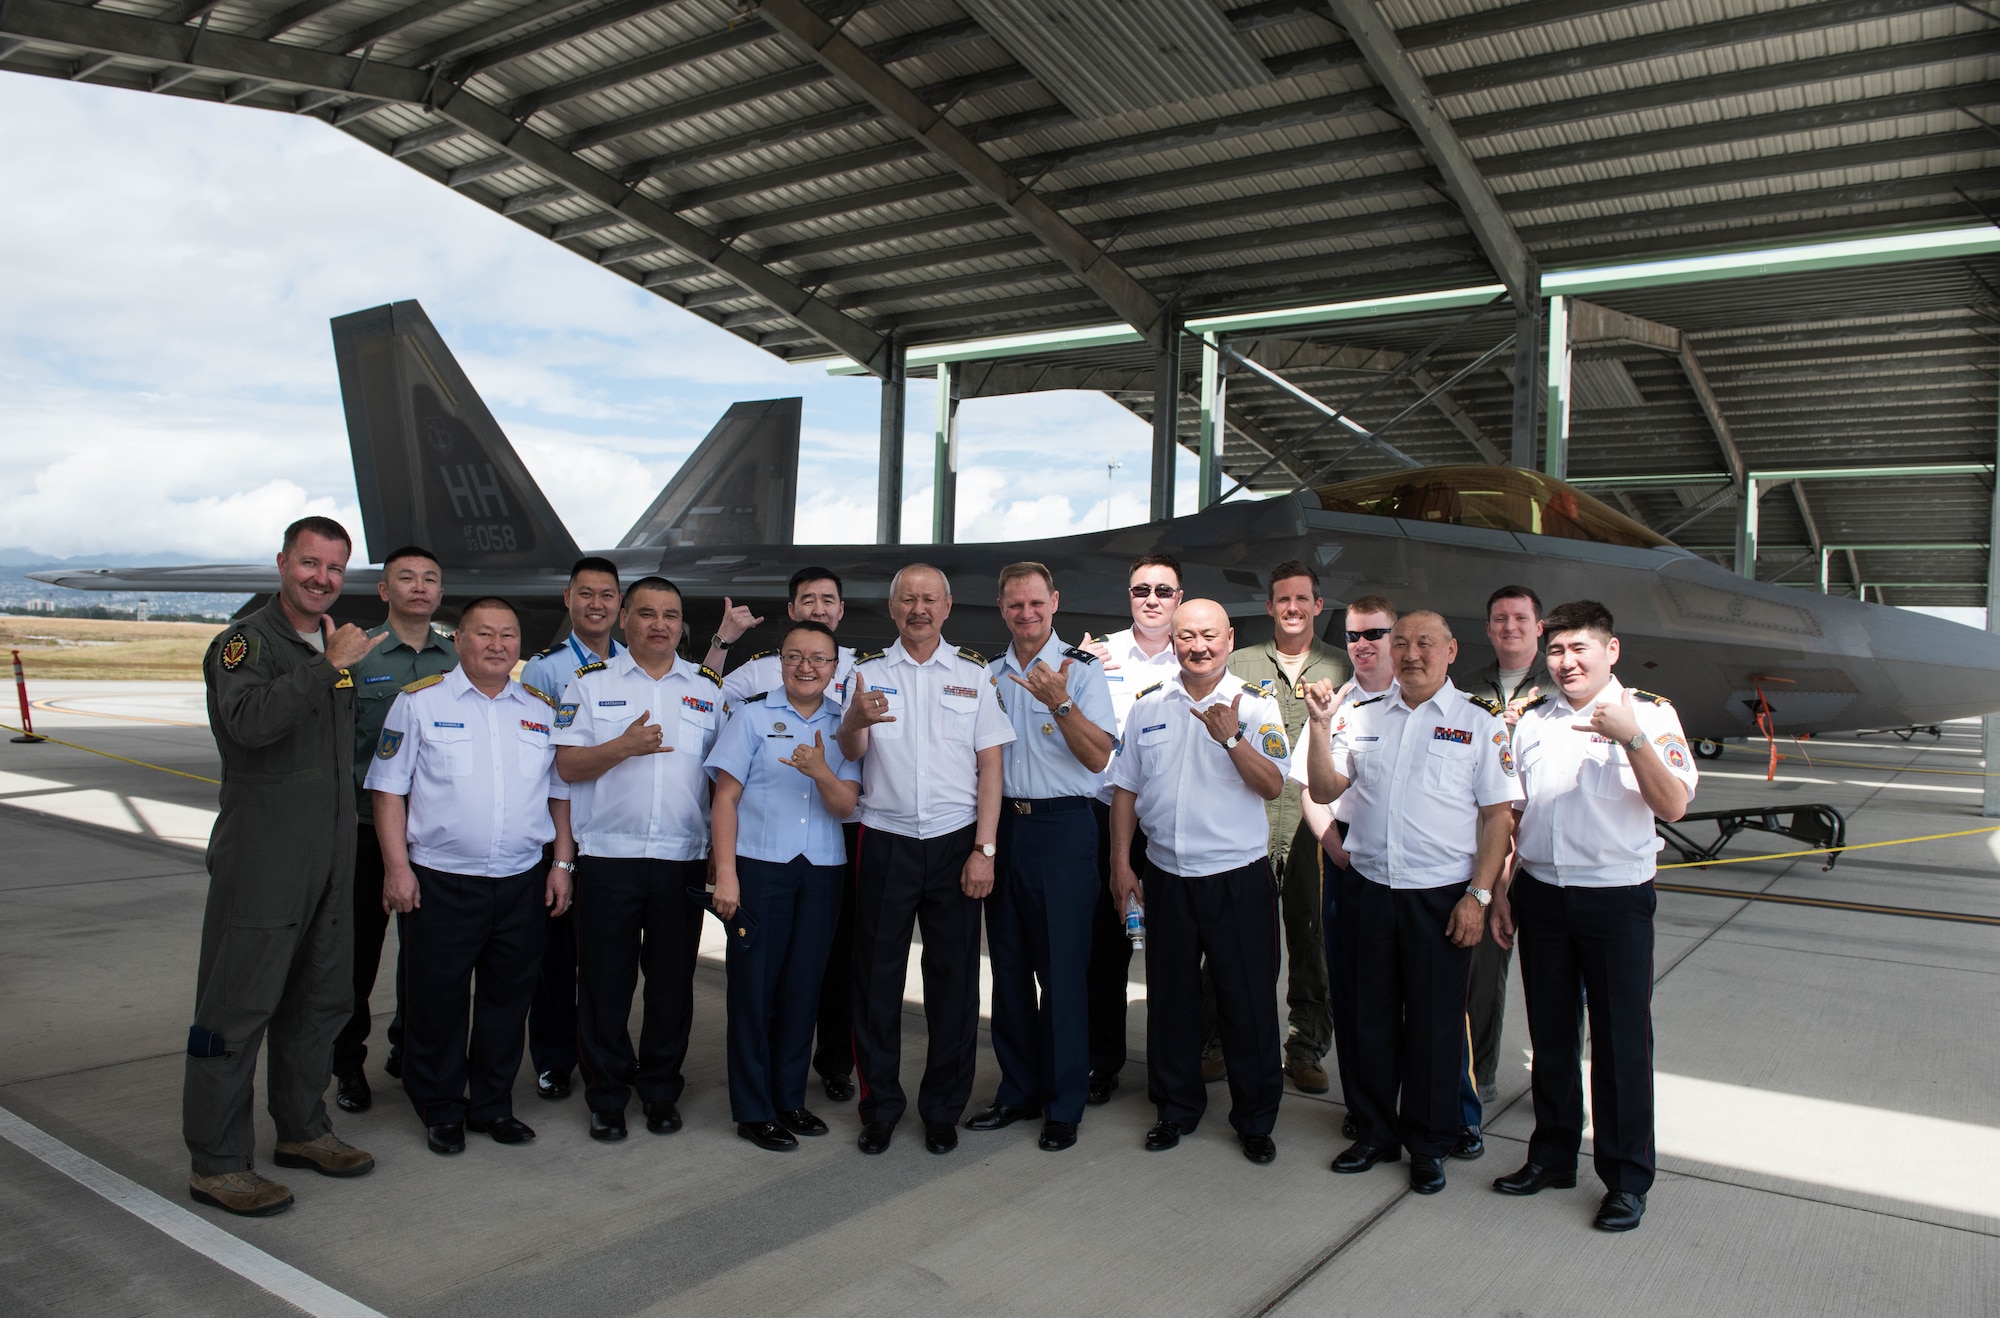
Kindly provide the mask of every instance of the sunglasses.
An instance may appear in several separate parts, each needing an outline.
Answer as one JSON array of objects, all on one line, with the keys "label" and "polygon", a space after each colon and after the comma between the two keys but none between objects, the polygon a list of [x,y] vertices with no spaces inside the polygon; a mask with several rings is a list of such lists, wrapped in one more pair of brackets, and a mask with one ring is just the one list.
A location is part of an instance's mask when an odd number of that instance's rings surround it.
[{"label": "sunglasses", "polygon": [[1134,600],[1142,600],[1152,596],[1162,599],[1171,599],[1180,592],[1180,587],[1163,584],[1153,585],[1139,584],[1129,587],[1129,593]]},{"label": "sunglasses", "polygon": [[1346,639],[1349,643],[1364,641],[1378,641],[1391,634],[1392,628],[1386,627],[1378,627],[1361,630],[1346,630],[1345,635]]}]

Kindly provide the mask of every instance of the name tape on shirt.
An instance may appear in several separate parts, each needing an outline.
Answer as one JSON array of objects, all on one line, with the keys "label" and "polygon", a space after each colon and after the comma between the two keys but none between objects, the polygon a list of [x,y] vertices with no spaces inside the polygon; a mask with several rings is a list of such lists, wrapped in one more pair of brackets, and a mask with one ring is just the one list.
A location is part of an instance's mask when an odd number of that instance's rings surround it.
[{"label": "name tape on shirt", "polygon": [[442,721],[433,721],[432,726],[436,728],[463,729],[466,725],[462,722]]},{"label": "name tape on shirt", "polygon": [[978,694],[976,688],[957,685],[945,685],[942,689],[942,695],[976,700]]},{"label": "name tape on shirt", "polygon": [[1141,729],[1142,734],[1163,730],[1169,725],[1163,721],[1162,723],[1148,726]]},{"label": "name tape on shirt", "polygon": [[393,681],[395,676],[391,674],[376,674],[365,676],[362,680],[362,685],[368,685]]},{"label": "name tape on shirt", "polygon": [[622,707],[626,705],[627,701],[623,699],[618,699],[614,700],[600,700],[596,702],[597,706],[601,708],[608,707]]},{"label": "name tape on shirt", "polygon": [[521,719],[520,724],[521,729],[546,735],[551,731],[547,724],[525,719]]},{"label": "name tape on shirt", "polygon": [[714,709],[714,701],[691,695],[685,695],[681,698],[681,702],[684,706],[705,714],[712,713]]},{"label": "name tape on shirt", "polygon": [[893,687],[877,685],[871,683],[868,689],[873,692],[878,692],[891,695],[898,694],[898,689]]},{"label": "name tape on shirt", "polygon": [[1472,733],[1468,730],[1448,728],[1443,726],[1434,727],[1433,739],[1457,744],[1472,745]]}]

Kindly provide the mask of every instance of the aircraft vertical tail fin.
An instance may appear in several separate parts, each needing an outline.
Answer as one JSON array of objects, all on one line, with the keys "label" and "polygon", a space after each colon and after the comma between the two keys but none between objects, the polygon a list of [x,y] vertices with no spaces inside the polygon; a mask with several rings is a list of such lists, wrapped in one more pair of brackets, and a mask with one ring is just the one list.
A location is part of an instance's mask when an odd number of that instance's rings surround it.
[{"label": "aircraft vertical tail fin", "polygon": [[734,402],[619,543],[619,548],[760,544],[787,545],[793,544],[802,397]]},{"label": "aircraft vertical tail fin", "polygon": [[446,568],[566,567],[581,553],[419,304],[413,299],[333,318],[334,345],[370,562],[407,543],[426,546]]}]

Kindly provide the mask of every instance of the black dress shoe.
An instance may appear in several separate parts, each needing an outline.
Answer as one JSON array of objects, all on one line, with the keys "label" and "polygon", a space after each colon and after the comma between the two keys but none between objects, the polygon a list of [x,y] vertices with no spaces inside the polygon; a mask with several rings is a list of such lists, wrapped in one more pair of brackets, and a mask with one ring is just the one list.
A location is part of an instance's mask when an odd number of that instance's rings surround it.
[{"label": "black dress shoe", "polygon": [[337,1077],[336,1104],[343,1112],[358,1113],[368,1110],[372,1102],[372,1091],[364,1075],[358,1073],[351,1076]]},{"label": "black dress shoe", "polygon": [[852,1078],[845,1075],[823,1075],[821,1079],[822,1087],[830,1102],[848,1102],[856,1096],[856,1087]]},{"label": "black dress shoe", "polygon": [[625,1116],[622,1110],[617,1111],[592,1111],[590,1115],[589,1132],[591,1138],[604,1142],[622,1141],[627,1135]]},{"label": "black dress shoe", "polygon": [[1631,1231],[1639,1225],[1645,1211],[1646,1195],[1620,1191],[1610,1191],[1604,1196],[1593,1222],[1595,1229],[1612,1232]]},{"label": "black dress shoe", "polygon": [[1341,1135],[1351,1141],[1360,1139],[1360,1132],[1359,1125],[1355,1117],[1350,1114],[1343,1118],[1341,1129]]},{"label": "black dress shoe", "polygon": [[460,1154],[465,1148],[465,1126],[459,1123],[450,1123],[427,1127],[427,1146],[432,1152],[442,1155]]},{"label": "black dress shoe", "polygon": [[926,1122],[924,1126],[925,1134],[925,1147],[932,1154],[947,1154],[958,1146],[956,1126],[950,1123]]},{"label": "black dress shoe", "polygon": [[548,1070],[538,1073],[536,1081],[538,1096],[544,1100],[555,1101],[568,1097],[571,1091],[571,1077],[569,1071]]},{"label": "black dress shoe", "polygon": [[1435,1194],[1445,1188],[1446,1182],[1441,1160],[1434,1156],[1419,1154],[1412,1152],[1409,1176],[1410,1189],[1415,1193],[1425,1195]]},{"label": "black dress shoe", "polygon": [[1239,1140],[1244,1156],[1251,1162],[1262,1165],[1271,1163],[1276,1157],[1276,1145],[1269,1135],[1239,1133]]},{"label": "black dress shoe", "polygon": [[1379,1163],[1400,1161],[1401,1153],[1400,1147],[1373,1145],[1358,1141],[1333,1159],[1331,1168],[1334,1172],[1344,1174],[1357,1174],[1368,1170]]},{"label": "black dress shoe", "polygon": [[505,1115],[486,1122],[467,1121],[466,1128],[471,1131],[488,1135],[497,1143],[508,1145],[525,1143],[536,1139],[534,1130],[511,1115]]},{"label": "black dress shoe", "polygon": [[400,1080],[403,1075],[403,1069],[400,1048],[392,1048],[385,1059],[383,1068],[386,1074],[393,1078]]},{"label": "black dress shoe", "polygon": [[674,1102],[661,1100],[645,1102],[644,1109],[648,1131],[655,1134],[670,1135],[682,1129],[683,1120]]},{"label": "black dress shoe", "polygon": [[856,1145],[862,1153],[868,1155],[879,1155],[889,1148],[893,1135],[894,1127],[891,1123],[872,1122],[864,1124]]},{"label": "black dress shoe", "polygon": [[1072,1123],[1048,1120],[1044,1124],[1038,1143],[1040,1149],[1053,1152],[1066,1150],[1074,1146],[1077,1141],[1077,1125]]},{"label": "black dress shoe", "polygon": [[1183,1133],[1182,1127],[1177,1123],[1166,1120],[1160,1120],[1147,1133],[1144,1140],[1144,1148],[1148,1151],[1165,1151],[1177,1146]]},{"label": "black dress shoe", "polygon": [[1102,1105],[1108,1102],[1113,1092],[1119,1087],[1120,1079],[1116,1073],[1105,1073],[1093,1071],[1089,1075],[1086,1101],[1088,1105]]},{"label": "black dress shoe", "polygon": [[1514,1173],[1495,1179],[1492,1188],[1503,1194],[1518,1196],[1532,1195],[1546,1188],[1573,1189],[1577,1183],[1575,1171],[1554,1172],[1530,1161]]},{"label": "black dress shoe", "polygon": [[1461,1160],[1470,1161],[1479,1159],[1485,1151],[1482,1135],[1479,1127],[1475,1125],[1467,1125],[1461,1127],[1457,1141],[1448,1153],[1450,1157]]},{"label": "black dress shoe", "polygon": [[1040,1115],[1040,1113],[1029,1109],[1009,1107],[995,1102],[966,1120],[964,1124],[967,1129],[978,1131],[989,1131],[1002,1129],[1018,1121]]},{"label": "black dress shoe", "polygon": [[830,1132],[826,1123],[808,1110],[801,1107],[779,1113],[776,1120],[795,1136],[806,1137],[822,1136]]},{"label": "black dress shoe", "polygon": [[766,1122],[740,1123],[736,1126],[738,1136],[755,1144],[760,1148],[769,1151],[789,1151],[798,1148],[798,1141],[785,1126],[774,1120]]}]

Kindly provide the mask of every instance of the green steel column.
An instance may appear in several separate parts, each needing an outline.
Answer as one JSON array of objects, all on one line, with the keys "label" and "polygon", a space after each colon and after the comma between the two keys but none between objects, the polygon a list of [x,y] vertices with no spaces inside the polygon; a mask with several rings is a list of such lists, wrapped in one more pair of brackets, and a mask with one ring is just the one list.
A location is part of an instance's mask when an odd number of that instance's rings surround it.
[{"label": "green steel column", "polygon": [[1546,420],[1544,472],[1561,480],[1566,476],[1567,456],[1570,421],[1570,379],[1571,357],[1567,301],[1566,297],[1554,296],[1548,301],[1548,328]]},{"label": "green steel column", "polygon": [[1198,494],[1197,509],[1205,508],[1219,501],[1223,450],[1227,379],[1223,372],[1223,360],[1216,335],[1203,335],[1202,340]]},{"label": "green steel column", "polygon": [[959,401],[951,364],[941,362],[937,367],[938,398],[934,436],[933,525],[932,543],[949,544],[955,542],[955,515],[958,442],[957,414]]}]

